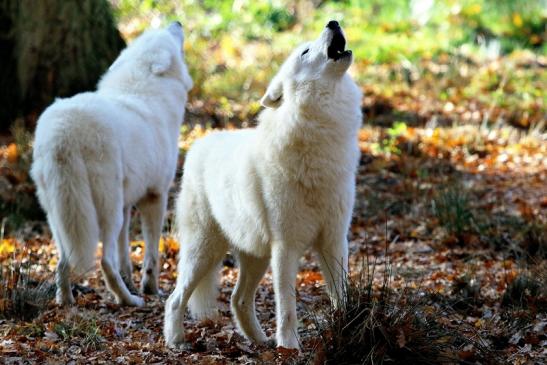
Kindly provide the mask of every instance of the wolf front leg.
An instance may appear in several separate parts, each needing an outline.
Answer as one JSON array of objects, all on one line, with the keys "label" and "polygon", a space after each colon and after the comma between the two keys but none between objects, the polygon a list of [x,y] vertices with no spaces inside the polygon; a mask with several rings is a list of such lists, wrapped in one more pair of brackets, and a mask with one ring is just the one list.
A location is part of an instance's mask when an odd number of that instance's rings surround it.
[{"label": "wolf front leg", "polygon": [[284,243],[279,242],[272,245],[272,255],[271,262],[273,278],[273,284],[275,293],[277,330],[276,334],[277,346],[294,349],[299,349],[299,345],[297,328],[296,296],[295,287],[296,277],[298,269],[298,262],[300,254],[297,250],[290,248]]},{"label": "wolf front leg", "polygon": [[315,248],[318,255],[321,270],[327,285],[327,291],[331,300],[335,307],[339,307],[344,302],[346,287],[346,280],[348,272],[348,243],[345,230],[345,226],[339,227],[327,227],[320,236]]},{"label": "wolf front leg", "polygon": [[269,257],[258,258],[243,252],[238,252],[239,270],[238,280],[233,292],[231,300],[231,309],[238,327],[243,334],[249,339],[254,342],[263,343],[267,342],[267,338],[262,329],[256,317],[255,304],[255,296],[257,287],[265,272],[269,263]]}]

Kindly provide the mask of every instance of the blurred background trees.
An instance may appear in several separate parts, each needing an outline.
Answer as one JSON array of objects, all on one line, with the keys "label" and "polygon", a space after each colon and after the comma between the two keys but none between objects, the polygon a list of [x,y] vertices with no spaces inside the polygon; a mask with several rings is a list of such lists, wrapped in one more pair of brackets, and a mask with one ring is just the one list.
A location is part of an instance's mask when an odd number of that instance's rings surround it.
[{"label": "blurred background trees", "polygon": [[513,63],[538,63],[544,68],[543,61],[533,58],[547,53],[546,38],[547,8],[545,0],[343,0],[337,1],[303,0],[292,1],[206,0],[82,0],[0,0],[0,130],[6,131],[17,117],[27,117],[29,128],[46,105],[58,96],[68,96],[80,91],[93,89],[99,77],[124,45],[119,29],[124,39],[129,41],[145,29],[160,26],[176,18],[184,23],[186,34],[186,55],[195,83],[192,98],[195,107],[189,115],[190,122],[223,126],[229,123],[247,125],[260,109],[258,101],[269,80],[289,51],[298,43],[315,36],[331,17],[342,22],[356,60],[354,74],[361,85],[388,83],[387,87],[375,90],[388,99],[393,92],[394,78],[410,85],[423,78],[425,63],[443,64],[434,74],[459,73],[454,85],[442,85],[437,91],[443,100],[455,104],[461,97],[479,99],[495,109],[501,106],[510,108],[503,118],[513,124],[527,128],[545,116],[545,98],[540,84],[546,81],[537,70],[521,70],[517,76],[511,70],[467,72],[464,63],[475,65],[506,56]]},{"label": "blurred background trees", "polygon": [[93,89],[100,76],[117,56],[119,52],[125,45],[112,15],[110,3],[105,0],[2,0],[0,7],[0,129],[6,131],[12,122],[18,117],[30,116],[31,125],[41,111],[57,97],[69,96],[82,91]]},{"label": "blurred background trees", "polygon": [[[352,73],[366,93],[376,96],[393,101],[393,95],[400,93],[416,94],[421,89],[438,101],[455,105],[481,102],[480,108],[494,109],[487,118],[489,123],[495,123],[503,107],[503,121],[526,129],[545,118],[545,98],[542,84],[546,82],[543,57],[547,52],[546,40],[547,6],[545,0],[350,0],[331,1],[309,0],[274,0],[268,1],[232,0],[175,1],[171,0],[112,0],[121,32],[129,40],[148,27],[161,25],[177,18],[184,24],[186,35],[186,56],[194,81],[188,122],[218,126],[250,124],[260,108],[258,101],[269,80],[296,44],[315,37],[330,19],[340,20],[356,59]],[[377,105],[373,111],[384,111],[385,106]],[[392,125],[393,119],[388,118],[384,124]],[[482,114],[473,121],[482,121]]]}]

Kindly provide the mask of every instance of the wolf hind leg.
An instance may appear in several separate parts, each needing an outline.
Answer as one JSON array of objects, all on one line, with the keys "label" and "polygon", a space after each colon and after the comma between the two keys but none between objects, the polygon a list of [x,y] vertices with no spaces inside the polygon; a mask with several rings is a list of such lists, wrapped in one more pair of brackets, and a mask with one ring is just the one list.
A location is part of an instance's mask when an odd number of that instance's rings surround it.
[{"label": "wolf hind leg", "polygon": [[[122,199],[104,199],[98,213],[101,230],[101,239],[103,243],[103,255],[101,261],[101,266],[107,287],[115,297],[117,303],[122,305],[137,306],[144,306],[144,300],[138,296],[132,294],[126,285],[120,273],[120,268],[119,245],[118,241],[124,222],[124,209]],[[124,192],[120,191],[112,191],[114,197],[122,197]],[[112,189],[110,185],[105,187]],[[97,188],[101,186],[96,184]]]},{"label": "wolf hind leg", "polygon": [[129,233],[129,228],[131,216],[131,206],[126,206],[123,211],[123,224],[119,235],[118,242],[118,254],[120,261],[120,274],[124,282],[129,290],[132,294],[137,294],[138,292],[132,280],[132,276],[133,266],[131,260],[130,252]]},{"label": "wolf hind leg", "polygon": [[[184,345],[184,330],[183,323],[184,315],[188,302],[196,289],[200,286],[201,294],[206,293],[209,294],[213,293],[210,280],[213,271],[224,255],[228,247],[218,247],[209,237],[209,231],[206,235],[201,232],[183,232],[181,236],[185,239],[181,244],[177,282],[175,289],[166,302],[164,321],[164,334],[166,342],[169,347],[180,347]],[[204,305],[209,312],[212,299],[209,295],[206,300],[200,294],[193,299],[193,306],[195,310],[199,304]]]},{"label": "wolf hind leg", "polygon": [[206,271],[193,291],[188,302],[188,307],[193,318],[201,320],[204,319],[213,319],[218,317],[218,304],[217,299],[218,293],[219,265],[228,248],[228,243],[218,227],[216,225],[210,224],[214,226],[207,230],[207,238],[205,242],[211,252],[212,257],[210,258],[211,264],[210,269]]},{"label": "wolf hind leg", "polygon": [[142,270],[141,292],[144,294],[160,294],[159,283],[159,266],[160,266],[158,254],[159,250],[159,245],[164,215],[167,204],[167,194],[150,194],[142,200],[137,205],[141,213],[143,230],[146,245],[145,254]]}]

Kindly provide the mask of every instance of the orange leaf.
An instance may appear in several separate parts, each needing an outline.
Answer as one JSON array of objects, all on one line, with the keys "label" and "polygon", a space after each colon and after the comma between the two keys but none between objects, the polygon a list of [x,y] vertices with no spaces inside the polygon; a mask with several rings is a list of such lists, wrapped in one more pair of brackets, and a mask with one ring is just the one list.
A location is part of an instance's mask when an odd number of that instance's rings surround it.
[{"label": "orange leaf", "polygon": [[298,354],[298,350],[296,349],[291,349],[283,347],[277,347],[277,352],[281,357],[285,359],[292,358],[296,357]]},{"label": "orange leaf", "polygon": [[7,161],[10,163],[16,163],[18,158],[18,152],[16,144],[12,143],[8,145],[7,150]]},{"label": "orange leaf", "polygon": [[446,274],[445,273],[440,271],[438,271],[434,272],[431,276],[431,280],[435,280],[445,277]]},{"label": "orange leaf", "polygon": [[0,257],[3,256],[7,257],[8,255],[13,253],[15,251],[15,247],[16,243],[14,239],[3,239],[0,243]]},{"label": "orange leaf", "polygon": [[316,271],[304,271],[299,275],[301,283],[302,284],[314,284],[317,282],[322,282],[323,278],[321,273]]},{"label": "orange leaf", "polygon": [[163,252],[172,253],[176,254],[179,250],[179,244],[176,240],[171,237],[163,238],[164,237],[160,238],[159,247],[159,251],[163,253]]},{"label": "orange leaf", "polygon": [[475,353],[472,351],[467,350],[463,350],[458,353],[460,359],[468,361],[472,361],[475,357]]},{"label": "orange leaf", "polygon": [[533,220],[535,216],[533,209],[526,201],[522,200],[519,199],[517,203],[518,203],[520,213],[523,218],[529,221]]}]

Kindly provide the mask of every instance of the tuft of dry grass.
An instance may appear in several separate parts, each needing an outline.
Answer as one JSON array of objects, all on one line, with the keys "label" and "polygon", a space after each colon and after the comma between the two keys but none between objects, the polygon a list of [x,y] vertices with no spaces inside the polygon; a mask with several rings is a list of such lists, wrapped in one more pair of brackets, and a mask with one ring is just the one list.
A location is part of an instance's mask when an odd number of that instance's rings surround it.
[{"label": "tuft of dry grass", "polygon": [[390,269],[386,266],[381,285],[375,287],[374,280],[375,264],[366,263],[367,268],[354,278],[348,278],[341,294],[341,303],[338,307],[331,305],[310,313],[316,329],[310,336],[319,340],[312,340],[310,352],[315,354],[312,363],[317,364],[380,364],[384,363],[401,364],[444,364],[480,362],[484,364],[498,363],[497,356],[470,327],[463,323],[457,325],[445,323],[443,319],[447,317],[447,312],[453,310],[449,307],[431,303],[429,296],[418,290],[407,288],[400,291],[393,290],[390,286]]},{"label": "tuft of dry grass", "polygon": [[[13,260],[6,260],[0,268],[0,317],[29,321],[36,317],[41,313],[47,309],[49,303],[53,298],[55,294],[55,284],[47,280],[39,280],[31,276],[32,266],[31,259],[20,262]],[[0,237],[0,242],[4,241]]]},{"label": "tuft of dry grass", "polygon": [[29,321],[36,317],[42,312],[47,309],[48,304],[55,294],[55,285],[47,281],[38,281],[31,278],[28,273],[28,270],[21,265],[16,264],[6,270],[0,270],[0,317],[11,318],[27,321]]},{"label": "tuft of dry grass", "polygon": [[502,297],[502,305],[506,307],[526,309],[532,307],[537,307],[541,311],[545,311],[545,298],[544,294],[545,286],[545,282],[542,283],[541,279],[536,278],[526,274],[520,274],[510,283],[509,283]]},{"label": "tuft of dry grass", "polygon": [[70,343],[75,342],[79,343],[85,351],[92,350],[97,350],[103,347],[105,340],[103,336],[102,337],[101,327],[98,323],[96,318],[92,316],[77,315],[67,316],[66,319],[57,323],[53,327],[53,331],[58,338],[64,342]]}]

